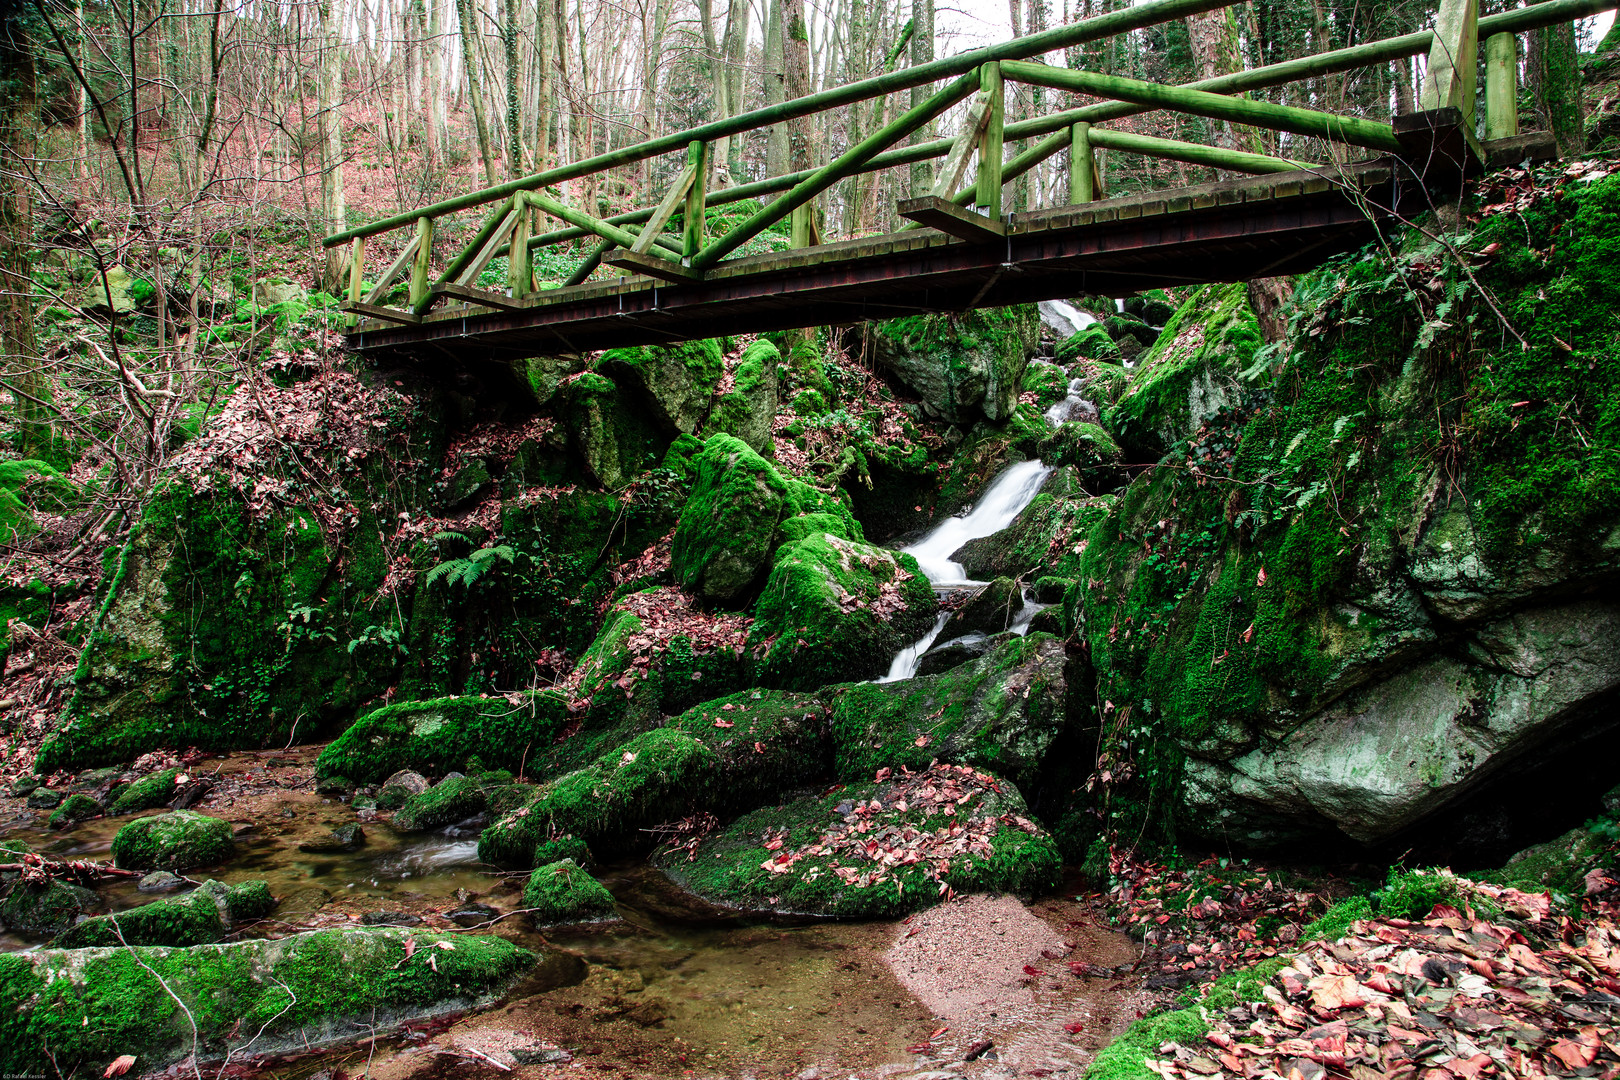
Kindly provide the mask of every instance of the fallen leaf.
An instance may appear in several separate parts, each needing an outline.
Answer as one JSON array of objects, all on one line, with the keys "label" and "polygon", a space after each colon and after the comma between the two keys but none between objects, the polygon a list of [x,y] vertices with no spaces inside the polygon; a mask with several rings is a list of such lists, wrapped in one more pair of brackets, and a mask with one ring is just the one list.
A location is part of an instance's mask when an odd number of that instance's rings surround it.
[{"label": "fallen leaf", "polygon": [[134,1064],[137,1058],[133,1055],[125,1054],[117,1057],[108,1065],[103,1074],[104,1079],[125,1074]]}]

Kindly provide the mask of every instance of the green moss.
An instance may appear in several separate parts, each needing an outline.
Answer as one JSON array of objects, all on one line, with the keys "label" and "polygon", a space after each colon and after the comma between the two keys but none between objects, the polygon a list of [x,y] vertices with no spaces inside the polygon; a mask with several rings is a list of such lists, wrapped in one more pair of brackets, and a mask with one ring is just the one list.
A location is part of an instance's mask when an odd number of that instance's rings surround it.
[{"label": "green moss", "polygon": [[837,776],[848,781],[871,776],[881,767],[923,769],[934,759],[987,769],[1033,791],[1046,769],[1060,765],[1049,757],[1068,725],[1063,646],[1049,635],[1035,633],[1006,639],[981,658],[942,673],[894,683],[864,683],[834,687],[830,693]]},{"label": "green moss", "polygon": [[650,415],[657,425],[671,438],[678,434],[695,432],[709,409],[712,394],[724,371],[722,344],[719,339],[705,339],[664,346],[644,346],[609,350],[603,354],[597,369],[610,378]]},{"label": "green moss", "polygon": [[755,806],[779,791],[825,776],[830,762],[825,735],[825,711],[813,696],[765,691],[745,691],[693,707],[665,727],[646,732],[612,746],[589,765],[539,786],[530,802],[495,821],[480,838],[480,859],[503,865],[533,865],[534,853],[547,843],[574,836],[597,852],[631,849],[649,842],[645,830],[699,812],[732,813]]},{"label": "green moss", "polygon": [[542,926],[597,921],[616,917],[616,910],[612,894],[569,857],[538,866],[529,877],[522,895],[522,902],[535,924]]},{"label": "green moss", "polygon": [[588,870],[594,863],[589,847],[583,839],[570,835],[565,835],[542,841],[535,848],[531,858],[538,867],[564,860],[569,860]]},{"label": "green moss", "polygon": [[343,776],[360,783],[377,783],[403,768],[438,773],[460,768],[475,752],[488,764],[517,770],[528,757],[550,746],[569,719],[566,698],[550,690],[527,695],[515,703],[504,698],[457,697],[391,705],[361,717],[320,753],[315,766],[318,777]]},{"label": "green moss", "polygon": [[1449,872],[1436,869],[1404,871],[1391,867],[1385,886],[1371,894],[1371,908],[1379,918],[1416,920],[1427,918],[1435,905],[1444,904],[1460,907],[1463,903],[1463,894],[1457,878]]},{"label": "green moss", "polygon": [[70,827],[80,822],[101,816],[102,808],[95,798],[83,793],[72,793],[63,802],[50,816],[48,821],[49,827],[54,829]]},{"label": "green moss", "polygon": [[1067,397],[1069,379],[1062,367],[1049,363],[1036,361],[1030,363],[1025,369],[1020,388],[1023,393],[1034,395],[1036,408],[1044,411]]},{"label": "green moss", "polygon": [[125,787],[109,805],[108,814],[117,816],[165,806],[174,798],[177,779],[184,770],[173,768],[144,776]]},{"label": "green moss", "polygon": [[955,423],[971,423],[980,418],[999,424],[1012,415],[1029,355],[1039,335],[1039,319],[1034,304],[995,309],[977,309],[959,314],[911,316],[873,323],[871,338],[876,363],[894,372],[917,393],[929,413]]},{"label": "green moss", "polygon": [[912,557],[816,532],[779,550],[756,609],[749,644],[764,655],[759,668],[761,681],[767,685],[804,689],[881,674],[896,651],[923,634],[938,606],[933,590]]},{"label": "green moss", "polygon": [[[1043,831],[1027,831],[1015,822],[1025,809],[1016,789],[992,779],[974,788],[977,798],[963,798],[954,823],[991,830],[988,853],[973,850],[951,858],[946,870],[931,862],[885,866],[828,852],[824,846],[829,827],[854,820],[849,808],[876,800],[884,809],[870,817],[872,836],[884,837],[888,828],[931,833],[947,825],[935,806],[899,807],[887,781],[841,786],[827,794],[811,796],[751,813],[701,842],[692,854],[678,847],[660,855],[656,861],[674,881],[710,902],[753,910],[820,914],[844,918],[891,918],[937,903],[944,894],[941,884],[958,891],[1012,892],[1031,897],[1056,886],[1061,861],[1055,846]],[[764,867],[778,857],[774,852],[797,854],[786,871],[778,873]],[[845,883],[835,871],[840,866],[855,869],[865,876],[865,885]]]},{"label": "green moss", "polygon": [[389,1029],[407,1019],[463,1009],[496,992],[535,962],[535,955],[495,937],[420,933],[393,929],[361,931],[325,930],[278,939],[177,948],[59,950],[0,956],[0,1068],[9,1073],[42,1073],[49,1069],[104,1068],[117,1054],[134,1054],[141,1070],[155,1070],[192,1052],[195,1025],[200,1059],[216,1058],[253,1040],[255,1052],[301,1049],[351,1039],[367,1028]]},{"label": "green moss", "polygon": [[121,869],[148,870],[162,869],[175,870],[220,864],[230,858],[234,851],[231,826],[226,821],[190,811],[182,810],[132,821],[122,827],[114,838],[111,849],[114,864]]},{"label": "green moss", "polygon": [[1058,346],[1056,357],[1060,364],[1071,364],[1080,359],[1097,361],[1118,366],[1123,360],[1120,349],[1101,323],[1094,322],[1072,335]]},{"label": "green moss", "polygon": [[733,601],[748,593],[767,564],[784,510],[788,487],[775,469],[745,444],[730,435],[712,435],[696,460],[696,476],[672,544],[672,569],[677,583],[687,590],[720,601]]},{"label": "green moss", "polygon": [[489,796],[480,780],[465,776],[448,778],[421,793],[408,797],[391,822],[395,828],[406,831],[424,831],[461,821],[486,810]]},{"label": "green moss", "polygon": [[184,946],[220,942],[233,922],[262,918],[276,905],[265,882],[255,881],[228,886],[211,879],[195,890],[182,896],[159,900],[124,911],[85,920],[58,935],[53,944],[58,948],[71,948],[135,946]]},{"label": "green moss", "polygon": [[714,402],[702,429],[705,434],[724,433],[733,435],[759,453],[769,456],[775,451],[772,436],[778,401],[776,373],[781,363],[781,356],[775,345],[765,339],[754,342],[744,351],[732,373],[732,388]]}]

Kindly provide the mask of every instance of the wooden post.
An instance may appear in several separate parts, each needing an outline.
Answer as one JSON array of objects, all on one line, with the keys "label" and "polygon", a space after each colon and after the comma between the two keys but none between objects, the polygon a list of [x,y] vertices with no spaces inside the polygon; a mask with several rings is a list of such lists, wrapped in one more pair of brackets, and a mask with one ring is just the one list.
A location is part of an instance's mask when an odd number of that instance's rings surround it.
[{"label": "wooden post", "polygon": [[1515,35],[1500,32],[1489,37],[1485,44],[1486,96],[1485,139],[1492,140],[1510,137],[1520,134],[1517,95],[1517,40]]},{"label": "wooden post", "polygon": [[980,157],[977,178],[976,204],[988,217],[1000,221],[1002,214],[1004,103],[1004,91],[1001,64],[992,62],[980,66],[980,87],[987,104],[988,114],[979,145]]},{"label": "wooden post", "polygon": [[409,303],[413,310],[428,301],[430,285],[429,278],[434,227],[433,218],[426,216],[422,216],[417,219],[417,233],[418,243],[410,282]]},{"label": "wooden post", "polygon": [[708,152],[708,145],[699,139],[688,143],[688,163],[694,170],[694,177],[686,195],[683,218],[683,261],[688,262],[702,248],[705,237],[705,228]]},{"label": "wooden post", "polygon": [[1473,127],[1477,61],[1478,0],[1441,0],[1418,107],[1426,111],[1454,106],[1462,112],[1467,127]]},{"label": "wooden post", "polygon": [[1096,185],[1095,161],[1090,134],[1091,124],[1081,121],[1072,126],[1070,168],[1070,204],[1089,203],[1097,198]]},{"label": "wooden post", "polygon": [[525,194],[521,192],[514,196],[514,221],[510,239],[508,275],[511,294],[514,299],[521,299],[533,291],[533,282],[528,242],[530,215]]},{"label": "wooden post", "polygon": [[360,302],[362,298],[365,241],[365,237],[355,237],[351,246],[351,259],[349,289],[349,302],[354,303]]},{"label": "wooden post", "polygon": [[793,208],[790,213],[790,235],[789,246],[795,249],[813,246],[815,229],[813,219],[814,203],[810,202]]}]

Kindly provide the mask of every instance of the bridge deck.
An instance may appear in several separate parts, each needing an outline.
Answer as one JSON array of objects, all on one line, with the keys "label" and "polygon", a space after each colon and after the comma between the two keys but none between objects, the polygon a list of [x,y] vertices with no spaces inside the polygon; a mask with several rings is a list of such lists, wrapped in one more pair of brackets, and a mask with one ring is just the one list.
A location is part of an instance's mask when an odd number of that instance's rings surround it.
[{"label": "bridge deck", "polygon": [[1004,236],[969,242],[928,228],[731,260],[695,281],[672,282],[636,275],[548,290],[497,309],[475,304],[442,305],[409,326],[365,318],[349,333],[350,345],[370,355],[419,355],[468,362],[687,340],[726,334],[836,324],[1090,294],[1124,295],[1143,289],[1297,273],[1369,241],[1411,185],[1396,180],[1408,171],[1390,158],[1336,170],[1282,173],[1013,215]]}]

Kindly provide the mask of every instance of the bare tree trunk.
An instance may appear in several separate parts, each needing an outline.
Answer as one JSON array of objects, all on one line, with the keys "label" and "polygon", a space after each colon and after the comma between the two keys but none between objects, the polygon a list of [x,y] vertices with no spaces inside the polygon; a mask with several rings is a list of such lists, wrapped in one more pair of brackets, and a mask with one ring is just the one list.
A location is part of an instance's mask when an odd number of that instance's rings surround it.
[{"label": "bare tree trunk", "polygon": [[1573,24],[1565,23],[1531,32],[1526,61],[1527,79],[1546,127],[1554,136],[1560,157],[1567,158],[1580,155],[1585,150],[1583,105],[1581,99],[1581,74]]},{"label": "bare tree trunk", "polygon": [[466,69],[466,87],[475,122],[476,135],[485,173],[486,183],[492,187],[498,180],[490,140],[490,134],[481,87],[480,62],[475,34],[477,29],[475,14],[472,10],[473,0],[456,0],[464,64]]},{"label": "bare tree trunk", "polygon": [[[919,66],[934,60],[935,37],[933,0],[912,0],[913,31],[910,48],[911,66]],[[927,160],[911,164],[911,196],[921,197],[929,194],[933,186],[933,164]],[[909,140],[913,145],[934,139],[935,125],[931,122],[918,130]],[[928,99],[931,87],[919,86],[911,89],[911,101],[913,108]]]},{"label": "bare tree trunk", "polygon": [[[782,0],[768,0],[763,59],[763,101],[766,108],[785,101],[785,86],[783,64]],[[788,145],[788,133],[786,124],[772,125],[767,134],[767,174],[771,176],[781,175],[787,171]]]},{"label": "bare tree trunk", "polygon": [[[317,127],[320,146],[322,214],[328,232],[341,231],[346,228],[346,204],[343,177],[343,151],[340,108],[342,95],[341,74],[342,53],[338,22],[334,17],[332,0],[322,0],[319,7],[320,27],[317,85],[318,107]],[[340,291],[344,265],[342,248],[327,248],[323,271],[318,285],[321,290],[333,293]]]},{"label": "bare tree trunk", "polygon": [[29,457],[49,446],[51,431],[45,402],[49,391],[40,365],[33,318],[33,289],[30,273],[30,251],[32,244],[32,198],[25,179],[24,160],[32,156],[35,133],[35,69],[33,49],[17,6],[0,15],[0,352],[4,353],[3,376],[13,399],[19,439],[18,451]]}]

